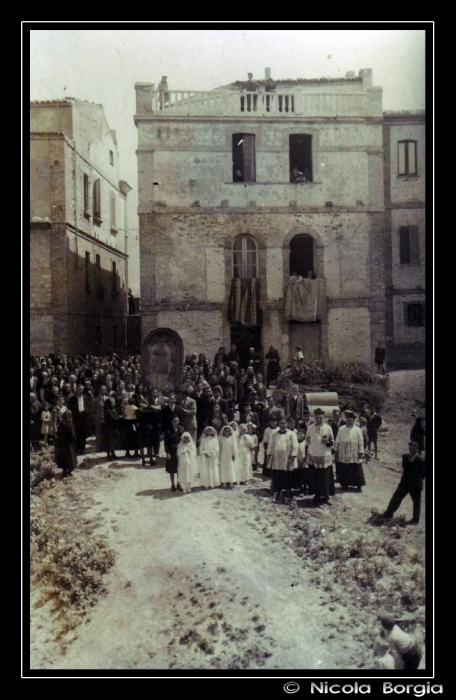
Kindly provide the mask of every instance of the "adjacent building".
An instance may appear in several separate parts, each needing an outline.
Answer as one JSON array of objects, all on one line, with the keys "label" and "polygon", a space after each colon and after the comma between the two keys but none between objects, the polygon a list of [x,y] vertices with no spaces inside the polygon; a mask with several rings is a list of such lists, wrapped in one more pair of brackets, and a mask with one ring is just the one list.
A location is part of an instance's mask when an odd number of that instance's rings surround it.
[{"label": "adjacent building", "polygon": [[377,339],[385,339],[386,306],[385,285],[383,138],[382,89],[373,85],[372,70],[366,69],[339,79],[273,81],[267,69],[264,82],[230,85],[211,92],[173,91],[162,81],[157,91],[152,84],[136,83],[136,123],[138,130],[138,173],[141,268],[142,331],[146,377],[150,362],[157,364],[156,354],[163,358],[162,372],[178,366],[182,354],[195,351],[213,356],[220,346],[238,345],[242,352],[251,345],[264,354],[272,344],[287,362],[301,345],[306,357],[324,357],[359,360],[371,364]]},{"label": "adjacent building", "polygon": [[31,153],[30,276],[31,286],[30,309],[31,330],[30,345],[32,354],[46,354],[52,352],[75,354],[91,351],[98,354],[126,347],[128,274],[128,242],[127,197],[131,187],[119,177],[119,158],[115,131],[109,128],[101,105],[68,98],[64,100],[31,103]]},{"label": "adjacent building", "polygon": [[425,340],[425,112],[385,112],[383,128],[384,149],[385,235],[386,330],[388,368],[424,367]]}]

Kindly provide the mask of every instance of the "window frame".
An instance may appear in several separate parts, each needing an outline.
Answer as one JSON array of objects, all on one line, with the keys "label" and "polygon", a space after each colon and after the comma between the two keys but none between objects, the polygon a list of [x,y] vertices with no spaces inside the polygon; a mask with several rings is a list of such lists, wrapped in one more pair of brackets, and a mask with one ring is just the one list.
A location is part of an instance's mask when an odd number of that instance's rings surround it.
[{"label": "window frame", "polygon": [[[398,150],[397,154],[398,160],[398,176],[404,177],[405,176],[418,176],[417,157],[417,140],[411,139],[403,139],[398,142]],[[409,162],[409,150],[410,144],[414,144],[414,151],[415,171],[410,173]],[[401,144],[404,144],[404,172],[400,172],[400,150]]]},{"label": "window frame", "polygon": [[[232,169],[232,183],[256,183],[256,133],[233,133],[231,137],[231,149],[233,166]],[[236,158],[235,152],[236,142],[241,140],[245,143],[246,136],[252,139],[252,162],[249,166],[254,176],[250,179],[245,179],[245,173],[246,169],[245,164],[245,159],[244,148],[242,148],[242,169],[243,179],[236,179],[235,173],[235,169],[239,164],[235,163]]]},{"label": "window frame", "polygon": [[88,174],[84,172],[83,177],[83,187],[84,207],[83,216],[87,219],[91,219],[90,206],[90,179]]},{"label": "window frame", "polygon": [[[232,279],[259,279],[259,265],[258,244],[254,237],[249,234],[241,234],[234,239],[232,246]],[[247,257],[247,253],[255,252],[255,275],[252,277],[247,277],[246,273],[249,266]],[[241,260],[242,274],[235,276],[235,267],[237,270],[237,265],[235,266],[235,252],[241,254]],[[247,240],[253,242],[255,249],[254,251],[247,249]],[[235,251],[235,246],[241,240],[241,251]]]},{"label": "window frame", "polygon": [[[404,306],[405,324],[408,328],[425,328],[425,303],[418,301],[410,301],[408,302],[404,302]],[[422,310],[422,323],[416,323],[410,322],[412,313],[409,307],[420,307]]]},{"label": "window frame", "polygon": [[110,196],[110,232],[117,235],[118,231],[116,221],[116,217],[117,203],[116,196],[111,191]]},{"label": "window frame", "polygon": [[[419,242],[419,227],[413,225],[399,226],[399,262],[401,266],[413,266],[417,267],[421,265]],[[402,235],[407,232],[408,236],[408,249],[409,257],[408,261],[402,260]],[[413,236],[415,237],[415,242],[411,241]]]},{"label": "window frame", "polygon": [[[289,178],[290,184],[307,184],[314,181],[314,165],[313,161],[314,143],[313,144],[314,136],[312,133],[298,132],[300,133],[288,133],[288,145],[289,167]],[[291,179],[292,175],[292,171],[293,167],[292,162],[291,146],[293,139],[297,138],[305,136],[310,139],[310,179],[303,182],[298,182]],[[296,161],[296,158],[292,159]]]},{"label": "window frame", "polygon": [[93,181],[93,217],[95,224],[99,225],[103,222],[101,214],[101,179],[99,178]]}]

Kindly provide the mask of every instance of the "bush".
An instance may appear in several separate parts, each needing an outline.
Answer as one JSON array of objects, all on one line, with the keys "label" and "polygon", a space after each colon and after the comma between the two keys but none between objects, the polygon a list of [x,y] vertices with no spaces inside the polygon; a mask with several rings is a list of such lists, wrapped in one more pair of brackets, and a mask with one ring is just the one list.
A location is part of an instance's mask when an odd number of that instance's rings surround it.
[{"label": "bush", "polygon": [[59,472],[56,467],[56,465],[49,451],[44,451],[38,454],[33,452],[30,456],[30,490],[31,494],[38,494],[42,488],[54,487],[54,481]]},{"label": "bush", "polygon": [[325,388],[331,385],[347,384],[352,383],[364,385],[374,383],[374,376],[370,371],[367,366],[360,362],[348,361],[342,361],[338,362],[328,359],[323,360],[299,361],[293,360],[279,376],[277,384],[279,388],[285,388],[291,383],[297,382],[312,387],[320,387]]},{"label": "bush", "polygon": [[329,391],[338,393],[339,404],[348,406],[355,411],[359,411],[364,403],[374,407],[378,412],[382,409],[387,393],[385,386],[375,382],[374,376],[364,363],[349,361],[336,362],[328,359],[311,361],[293,361],[279,376],[277,384],[278,390],[277,394],[286,392],[294,382],[301,385],[304,391]]},{"label": "bush", "polygon": [[[60,613],[56,628],[56,639],[62,640],[65,635],[79,625],[95,603],[99,595],[106,592],[102,578],[114,564],[115,557],[102,538],[92,536],[93,523],[81,515],[71,518],[68,507],[75,508],[78,500],[84,496],[67,483],[54,479],[58,473],[50,453],[43,451],[30,457],[30,552],[32,580],[40,585],[43,600],[52,600],[55,612]],[[59,492],[60,498],[55,498],[55,491]]]}]

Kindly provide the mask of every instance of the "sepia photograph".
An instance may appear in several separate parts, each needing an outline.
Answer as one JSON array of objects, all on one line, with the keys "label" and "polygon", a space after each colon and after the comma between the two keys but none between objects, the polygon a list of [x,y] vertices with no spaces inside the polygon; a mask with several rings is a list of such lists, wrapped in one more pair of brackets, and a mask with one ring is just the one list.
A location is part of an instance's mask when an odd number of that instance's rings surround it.
[{"label": "sepia photograph", "polygon": [[30,50],[30,648],[23,650],[32,675],[147,674],[290,678],[336,676],[386,678],[423,677],[433,667],[431,611],[425,564],[432,554],[432,471],[426,472],[426,343],[432,347],[432,324],[426,313],[426,248],[432,256],[432,218],[426,227],[426,110],[425,49],[433,23],[356,24],[297,22],[287,28],[274,24],[174,27],[170,24],[67,23],[27,28]]}]

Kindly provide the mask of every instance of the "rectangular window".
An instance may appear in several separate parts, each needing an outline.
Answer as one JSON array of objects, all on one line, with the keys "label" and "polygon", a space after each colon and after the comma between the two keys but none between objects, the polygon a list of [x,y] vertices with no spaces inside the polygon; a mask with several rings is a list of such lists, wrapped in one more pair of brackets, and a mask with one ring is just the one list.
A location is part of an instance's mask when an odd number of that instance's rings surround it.
[{"label": "rectangular window", "polygon": [[424,319],[425,315],[424,310],[424,305],[420,303],[413,303],[411,304],[406,304],[405,306],[406,316],[405,320],[406,324],[410,327],[424,327]]},{"label": "rectangular window", "polygon": [[413,140],[398,141],[398,175],[417,175],[417,142]]},{"label": "rectangular window", "polygon": [[115,195],[111,193],[110,200],[110,229],[112,233],[117,233],[116,222],[116,199]]},{"label": "rectangular window", "polygon": [[118,346],[118,329],[117,325],[114,325],[112,329],[113,335],[113,348],[117,348]]},{"label": "rectangular window", "polygon": [[112,294],[117,294],[118,289],[117,284],[117,273],[116,264],[113,260],[112,265]]},{"label": "rectangular window", "polygon": [[86,251],[85,254],[85,289],[86,293],[90,293],[91,291],[90,280],[90,252]]},{"label": "rectangular window", "polygon": [[102,223],[101,212],[101,184],[100,179],[94,180],[93,189],[93,216],[95,223],[100,224]]},{"label": "rectangular window", "polygon": [[114,155],[112,150],[110,150],[110,164],[113,165],[114,165]]},{"label": "rectangular window", "polygon": [[89,176],[85,173],[83,178],[84,186],[84,215],[86,218],[90,218],[89,205]]},{"label": "rectangular window", "polygon": [[233,182],[255,182],[256,177],[255,172],[255,136],[251,134],[234,134],[232,137],[232,150],[233,172]]},{"label": "rectangular window", "polygon": [[418,240],[418,227],[414,226],[408,226],[406,227],[401,227],[399,231],[400,260],[400,264],[406,264],[419,265],[420,263]]},{"label": "rectangular window", "polygon": [[305,134],[291,134],[289,138],[290,172],[290,182],[312,182],[313,178],[312,159],[312,136]]}]

